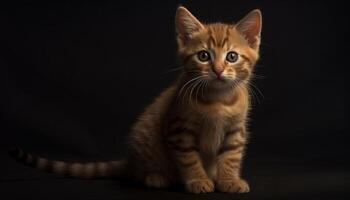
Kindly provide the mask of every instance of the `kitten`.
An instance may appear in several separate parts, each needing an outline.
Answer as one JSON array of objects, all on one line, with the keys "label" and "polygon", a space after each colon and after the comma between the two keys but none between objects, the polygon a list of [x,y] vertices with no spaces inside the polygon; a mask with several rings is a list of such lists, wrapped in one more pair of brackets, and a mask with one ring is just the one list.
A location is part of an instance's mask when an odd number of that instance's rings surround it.
[{"label": "kitten", "polygon": [[70,164],[60,161],[52,161],[25,153],[20,148],[10,153],[17,159],[44,170],[75,177],[86,178],[120,176],[126,176],[141,182],[150,187],[161,188],[166,187],[173,183],[183,183],[187,192],[193,193],[204,193],[213,192],[215,188],[219,191],[244,193],[249,191],[248,183],[240,177],[241,163],[247,141],[246,121],[250,105],[250,100],[248,92],[248,84],[255,64],[258,58],[261,28],[262,24],[260,10],[253,10],[236,24],[226,24],[220,23],[204,24],[199,21],[185,8],[181,6],[177,9],[175,22],[177,35],[178,52],[184,66],[183,71],[176,83],[167,89],[149,106],[145,110],[131,130],[129,137],[128,150],[129,154],[127,159],[122,161],[99,162],[93,163],[76,163]]}]

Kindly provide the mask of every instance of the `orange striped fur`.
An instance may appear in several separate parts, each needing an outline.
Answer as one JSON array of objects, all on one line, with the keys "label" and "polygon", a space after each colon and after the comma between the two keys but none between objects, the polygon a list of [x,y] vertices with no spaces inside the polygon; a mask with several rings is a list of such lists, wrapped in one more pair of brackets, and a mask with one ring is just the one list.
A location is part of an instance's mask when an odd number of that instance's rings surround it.
[{"label": "orange striped fur", "polygon": [[191,193],[203,193],[212,192],[215,188],[222,192],[249,192],[249,184],[240,177],[241,164],[247,139],[246,123],[250,104],[248,85],[254,66],[258,59],[261,27],[261,14],[259,10],[254,10],[236,24],[226,24],[220,23],[204,24],[199,21],[185,8],[180,6],[177,10],[175,22],[176,26],[178,46],[178,52],[183,64],[183,72],[176,82],[157,97],[153,103],[146,108],[132,128],[129,137],[127,162],[98,163],[68,165],[62,162],[50,162],[45,159],[37,158],[33,159],[19,151],[16,157],[23,160],[27,163],[34,163],[37,167],[58,173],[80,177],[108,176],[114,174],[126,173],[137,181],[141,181],[150,187],[162,188],[174,183],[183,183],[186,190]]},{"label": "orange striped fur", "polygon": [[11,149],[9,152],[11,156],[20,162],[26,165],[34,167],[40,169],[44,171],[62,175],[70,177],[73,177],[85,179],[95,178],[112,177],[119,177],[123,175],[126,170],[127,162],[123,160],[115,161],[100,162],[78,163],[69,163],[61,161],[51,160],[44,158],[25,152],[21,149],[17,147],[18,148]]}]

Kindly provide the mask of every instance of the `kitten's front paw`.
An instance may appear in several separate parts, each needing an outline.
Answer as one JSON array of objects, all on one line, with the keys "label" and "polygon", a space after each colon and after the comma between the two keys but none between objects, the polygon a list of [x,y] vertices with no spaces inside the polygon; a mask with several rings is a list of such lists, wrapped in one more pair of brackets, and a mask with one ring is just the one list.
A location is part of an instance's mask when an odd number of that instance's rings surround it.
[{"label": "kitten's front paw", "polygon": [[218,180],[216,185],[217,189],[221,192],[234,193],[245,193],[249,192],[250,189],[248,184],[245,180],[241,179],[236,179],[232,180]]},{"label": "kitten's front paw", "polygon": [[190,193],[206,193],[213,192],[214,190],[214,182],[209,179],[195,179],[197,180],[192,180],[188,181],[185,183],[186,191]]}]

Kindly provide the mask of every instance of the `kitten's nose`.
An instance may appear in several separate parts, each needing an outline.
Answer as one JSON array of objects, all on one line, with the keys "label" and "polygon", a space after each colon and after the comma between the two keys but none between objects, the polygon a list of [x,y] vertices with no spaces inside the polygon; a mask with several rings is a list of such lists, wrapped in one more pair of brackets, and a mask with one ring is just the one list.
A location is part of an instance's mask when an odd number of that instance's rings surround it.
[{"label": "kitten's nose", "polygon": [[219,77],[220,77],[224,70],[224,68],[222,67],[215,67],[214,66],[213,71],[219,79]]}]

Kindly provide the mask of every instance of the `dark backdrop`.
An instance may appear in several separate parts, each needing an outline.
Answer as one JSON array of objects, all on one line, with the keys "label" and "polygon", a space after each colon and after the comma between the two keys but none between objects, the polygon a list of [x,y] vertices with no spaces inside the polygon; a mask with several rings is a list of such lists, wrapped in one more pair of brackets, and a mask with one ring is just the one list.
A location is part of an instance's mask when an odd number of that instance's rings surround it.
[{"label": "dark backdrop", "polygon": [[[0,194],[9,199],[28,197],[47,198],[118,198],[128,199],[148,197],[153,198],[190,198],[224,199],[241,198],[286,199],[315,198],[336,199],[345,198],[350,183],[348,138],[349,128],[348,56],[349,36],[349,14],[346,4],[339,1],[218,1],[130,1],[105,3],[22,3],[0,4],[0,63],[1,161]],[[251,138],[245,161],[244,175],[252,184],[252,193],[245,195],[232,195],[216,194],[196,196],[184,195],[180,187],[159,191],[113,181],[85,181],[66,179],[53,175],[49,175],[20,165],[10,159],[6,152],[9,147],[18,144],[31,151],[54,159],[81,160],[120,158],[125,154],[126,134],[138,115],[160,92],[174,81],[179,72],[171,69],[179,67],[180,63],[176,56],[176,46],[174,30],[174,13],[180,2],[203,22],[235,22],[254,8],[261,8],[263,15],[261,58],[256,68],[257,77],[253,82],[257,88],[250,121]]]}]

